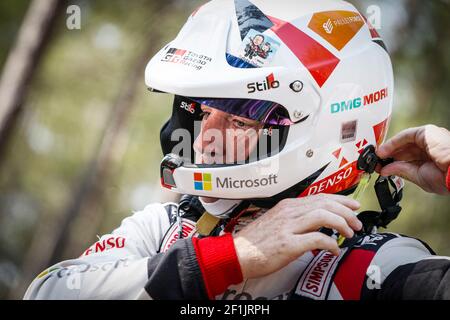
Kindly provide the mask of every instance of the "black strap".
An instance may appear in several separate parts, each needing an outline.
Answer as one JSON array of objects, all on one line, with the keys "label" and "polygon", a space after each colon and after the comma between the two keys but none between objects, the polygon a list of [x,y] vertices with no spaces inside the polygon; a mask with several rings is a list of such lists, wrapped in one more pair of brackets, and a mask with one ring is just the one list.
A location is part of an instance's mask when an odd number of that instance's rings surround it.
[{"label": "black strap", "polygon": [[[381,209],[379,220],[379,226],[386,228],[388,224],[397,218],[402,209],[399,204],[402,198],[403,192],[402,187],[396,186],[394,179],[399,179],[392,176],[388,177],[384,177],[380,176],[377,180],[374,187]],[[390,186],[394,188],[392,192]]]},{"label": "black strap", "polygon": [[[374,228],[378,228],[380,227],[387,228],[388,224],[397,218],[402,209],[399,203],[402,197],[402,185],[396,185],[395,180],[399,178],[393,176],[387,177],[379,176],[374,186],[377,198],[380,205],[381,211],[364,211],[358,214],[358,218],[363,224],[363,228],[362,232],[368,234],[373,233]],[[389,188],[391,187],[395,188],[392,190]]]},{"label": "black strap", "polygon": [[[358,219],[363,223],[363,229],[355,234],[358,236],[365,235],[374,233],[378,227],[386,228],[388,224],[397,218],[402,209],[399,204],[402,198],[403,192],[403,179],[393,176],[385,177],[379,176],[376,181],[374,187],[381,211],[364,211],[358,214]],[[377,165],[385,166],[395,160],[391,158],[387,159],[382,159],[377,156],[373,145],[368,145],[363,151],[357,161],[357,168],[370,174],[374,172]],[[333,235],[333,230],[326,228],[321,228],[320,231],[328,235]],[[351,245],[353,239],[346,239],[342,246]]]},{"label": "black strap", "polygon": [[[379,176],[376,181],[374,187],[381,211],[365,211],[358,214],[358,217],[363,224],[363,233],[369,234],[373,232],[375,228],[381,227],[386,228],[388,224],[397,218],[402,209],[399,204],[402,198],[403,181],[399,178],[394,176],[385,177]],[[384,166],[395,161],[392,158],[382,159],[377,156],[373,145],[369,145],[362,152],[357,162],[358,169],[366,172],[370,174],[374,172],[377,165]]]}]

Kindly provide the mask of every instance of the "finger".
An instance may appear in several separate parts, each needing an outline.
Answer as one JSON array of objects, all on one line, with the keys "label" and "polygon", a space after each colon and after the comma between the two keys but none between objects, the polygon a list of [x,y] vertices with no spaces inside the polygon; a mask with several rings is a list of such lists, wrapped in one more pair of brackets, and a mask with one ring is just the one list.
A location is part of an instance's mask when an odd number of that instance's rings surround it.
[{"label": "finger", "polygon": [[340,255],[340,250],[336,240],[322,233],[318,232],[313,232],[309,233],[295,236],[294,241],[292,241],[293,249],[297,252],[306,252],[318,249],[325,250],[329,251],[336,256]]},{"label": "finger", "polygon": [[305,215],[293,220],[292,223],[293,233],[300,234],[316,231],[322,227],[324,227],[336,230],[344,236],[348,238],[353,238],[354,232],[348,224],[344,218],[336,214],[330,212],[324,209],[317,209]]},{"label": "finger", "polygon": [[384,158],[391,157],[393,153],[400,148],[401,148],[408,144],[414,144],[423,149],[423,143],[421,143],[422,138],[424,129],[424,127],[418,127],[416,128],[409,128],[404,130],[397,134],[379,147],[376,153],[379,157]]},{"label": "finger", "polygon": [[418,180],[418,173],[419,167],[417,163],[411,162],[400,161],[396,161],[382,168],[380,174],[383,176],[388,176],[393,175],[398,176],[404,178],[413,183],[417,184]]},{"label": "finger", "polygon": [[395,162],[382,169],[381,175],[396,175],[406,179],[420,187],[424,190],[428,192],[445,195],[448,191],[445,185],[445,175],[434,163],[430,162],[422,163],[424,162]]},{"label": "finger", "polygon": [[[397,150],[389,156],[395,159],[395,161],[406,161],[410,162],[417,161],[425,162],[426,161],[430,161],[429,157],[424,150],[421,149],[414,144],[408,144],[399,150]],[[384,167],[379,164],[376,167],[375,171],[381,175],[385,175],[386,174],[381,174],[382,168]]]},{"label": "finger", "polygon": [[379,174],[381,174],[381,169],[384,167],[382,165],[378,163],[376,166],[375,171]]},{"label": "finger", "polygon": [[426,152],[415,145],[413,144],[407,144],[405,147],[395,151],[391,156],[393,158],[397,161],[425,161],[429,159],[429,158]]},{"label": "finger", "polygon": [[340,203],[336,201],[327,201],[324,205],[324,209],[325,209],[331,212],[340,216],[345,219],[347,223],[352,229],[357,231],[361,230],[363,226],[361,222],[357,217],[354,211]]},{"label": "finger", "polygon": [[334,194],[320,194],[313,196],[309,197],[311,201],[326,201],[327,199],[335,201],[351,209],[352,210],[358,210],[361,206],[359,202],[347,196],[340,195]]}]

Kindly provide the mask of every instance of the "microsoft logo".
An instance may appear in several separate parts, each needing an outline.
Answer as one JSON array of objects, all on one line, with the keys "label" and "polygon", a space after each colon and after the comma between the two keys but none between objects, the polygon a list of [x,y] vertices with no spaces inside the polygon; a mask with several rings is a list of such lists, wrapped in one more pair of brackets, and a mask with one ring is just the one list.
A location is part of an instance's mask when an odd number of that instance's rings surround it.
[{"label": "microsoft logo", "polygon": [[212,181],[211,174],[209,173],[194,173],[194,184],[195,190],[199,190],[210,191],[212,190]]},{"label": "microsoft logo", "polygon": [[[215,177],[215,188],[220,189],[233,189],[254,188],[263,187],[279,183],[277,182],[278,176],[275,174],[271,174],[268,176],[263,178],[251,179],[243,179],[239,180],[228,177]],[[212,191],[212,173],[194,173],[194,186],[195,190],[204,191]]]}]

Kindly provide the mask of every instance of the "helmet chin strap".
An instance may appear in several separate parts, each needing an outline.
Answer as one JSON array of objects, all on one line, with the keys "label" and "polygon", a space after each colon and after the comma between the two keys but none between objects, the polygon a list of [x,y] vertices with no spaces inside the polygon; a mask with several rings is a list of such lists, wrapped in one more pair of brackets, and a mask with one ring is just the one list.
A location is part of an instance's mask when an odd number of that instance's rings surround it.
[{"label": "helmet chin strap", "polygon": [[204,198],[200,196],[199,199],[201,203],[207,212],[212,215],[218,218],[223,219],[229,218],[234,209],[244,200],[224,199],[216,199],[215,201],[211,202],[206,202]]},{"label": "helmet chin strap", "polygon": [[[374,185],[375,192],[381,209],[381,211],[375,211],[371,210],[362,212],[357,215],[358,219],[362,222],[363,226],[362,230],[355,233],[358,236],[375,233],[379,227],[387,228],[387,225],[397,218],[402,209],[400,204],[403,194],[404,180],[395,176],[389,176],[387,177],[379,176]],[[359,170],[365,171],[364,176],[361,180],[360,184],[355,192],[355,197],[358,197],[364,190],[370,179],[370,175],[374,172],[377,165],[385,166],[395,160],[391,158],[387,159],[381,159],[376,155],[374,146],[370,145],[364,149],[359,158],[357,165]],[[352,241],[341,236],[338,236],[338,245],[345,246],[349,245]],[[322,231],[328,234],[333,233],[330,229]]]},{"label": "helmet chin strap", "polygon": [[[372,233],[372,231],[379,227],[386,228],[388,224],[397,218],[402,208],[399,204],[402,198],[404,184],[403,179],[395,176],[389,176],[387,177],[379,176],[376,181],[374,186],[376,195],[381,209],[381,211],[365,211],[360,213],[358,217],[363,223],[365,233]],[[385,159],[381,159],[376,155],[374,146],[370,145],[365,148],[358,160],[358,169],[363,170],[369,175],[373,173],[377,165],[386,166],[395,160],[391,158]]]}]

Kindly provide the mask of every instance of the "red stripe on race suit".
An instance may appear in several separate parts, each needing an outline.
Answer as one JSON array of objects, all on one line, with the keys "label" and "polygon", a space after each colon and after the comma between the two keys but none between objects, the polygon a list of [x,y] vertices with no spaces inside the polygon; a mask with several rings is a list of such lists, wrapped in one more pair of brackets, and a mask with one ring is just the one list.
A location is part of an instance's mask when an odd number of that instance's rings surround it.
[{"label": "red stripe on race suit", "polygon": [[375,252],[361,249],[354,249],[345,259],[339,267],[334,279],[334,283],[344,300],[359,300],[361,295],[361,290],[363,286],[368,267],[375,256]]},{"label": "red stripe on race suit", "polygon": [[231,233],[226,233],[225,235],[216,237],[209,237],[200,239],[196,238],[192,238],[193,243],[199,265],[208,295],[209,299],[214,299],[216,295],[223,293],[231,284],[238,284],[242,282],[243,278],[239,262],[234,245],[234,242]]}]

